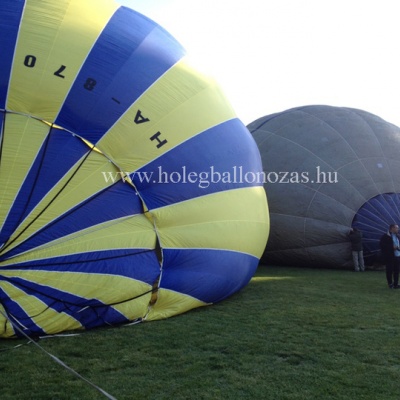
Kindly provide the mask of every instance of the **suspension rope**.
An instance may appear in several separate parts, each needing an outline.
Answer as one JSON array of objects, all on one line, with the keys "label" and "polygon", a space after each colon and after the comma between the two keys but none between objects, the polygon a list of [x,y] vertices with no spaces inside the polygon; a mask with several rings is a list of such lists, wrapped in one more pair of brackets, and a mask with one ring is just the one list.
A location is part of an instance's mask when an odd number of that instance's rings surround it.
[{"label": "suspension rope", "polygon": [[117,400],[117,399],[98,386],[93,383],[89,380],[81,375],[66,364],[57,357],[50,353],[41,346],[35,341],[33,340],[27,335],[15,324],[10,319],[7,314],[0,310],[0,312],[12,325],[14,329],[20,333],[43,352],[51,358],[57,363],[63,367],[78,378],[97,390],[104,396],[110,400]]}]

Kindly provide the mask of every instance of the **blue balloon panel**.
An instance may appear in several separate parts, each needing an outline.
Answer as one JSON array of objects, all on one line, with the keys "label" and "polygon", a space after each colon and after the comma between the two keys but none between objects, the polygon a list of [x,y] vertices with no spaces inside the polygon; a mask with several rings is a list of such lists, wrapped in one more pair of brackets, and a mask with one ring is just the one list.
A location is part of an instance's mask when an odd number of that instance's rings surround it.
[{"label": "blue balloon panel", "polygon": [[387,232],[390,224],[399,224],[400,218],[400,194],[396,193],[385,193],[372,198],[361,207],[355,216],[352,225],[363,232],[364,256],[371,262],[375,261],[379,257],[380,249],[380,237]]}]

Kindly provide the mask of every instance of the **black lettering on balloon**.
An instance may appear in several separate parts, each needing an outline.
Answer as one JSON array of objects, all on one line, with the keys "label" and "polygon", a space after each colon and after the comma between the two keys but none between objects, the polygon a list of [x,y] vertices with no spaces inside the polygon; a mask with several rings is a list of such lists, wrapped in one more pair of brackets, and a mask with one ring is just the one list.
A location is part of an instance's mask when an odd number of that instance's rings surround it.
[{"label": "black lettering on balloon", "polygon": [[61,74],[66,68],[66,66],[62,65],[54,74],[54,75],[59,77],[61,78],[65,78],[65,76]]},{"label": "black lettering on balloon", "polygon": [[31,55],[27,55],[24,60],[24,65],[29,68],[33,68],[35,65],[37,60],[35,56]]},{"label": "black lettering on balloon", "polygon": [[92,91],[96,85],[97,84],[96,80],[92,79],[93,78],[88,78],[85,83],[84,86],[84,88],[90,91]]},{"label": "black lettering on balloon", "polygon": [[158,142],[157,147],[158,148],[160,148],[167,143],[167,141],[166,139],[162,140],[159,139],[159,137],[161,134],[161,132],[157,132],[151,137],[150,138],[151,141],[156,140]]},{"label": "black lettering on balloon", "polygon": [[134,122],[137,124],[139,124],[150,121],[149,119],[144,117],[141,112],[142,111],[138,110],[135,117]]}]

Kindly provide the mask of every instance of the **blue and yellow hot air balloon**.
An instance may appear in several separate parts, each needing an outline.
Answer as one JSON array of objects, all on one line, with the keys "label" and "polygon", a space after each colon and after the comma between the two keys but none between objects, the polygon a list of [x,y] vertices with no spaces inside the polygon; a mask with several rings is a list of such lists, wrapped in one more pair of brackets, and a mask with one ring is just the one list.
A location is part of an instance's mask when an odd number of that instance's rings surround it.
[{"label": "blue and yellow hot air balloon", "polygon": [[68,330],[85,329],[134,321],[162,319],[223,300],[245,286],[254,274],[264,248],[269,229],[267,203],[260,175],[262,168],[258,148],[248,130],[240,121],[215,82],[192,67],[184,50],[165,30],[141,14],[108,0],[4,0],[0,12],[0,105],[1,121],[0,196],[0,337],[52,334]]}]

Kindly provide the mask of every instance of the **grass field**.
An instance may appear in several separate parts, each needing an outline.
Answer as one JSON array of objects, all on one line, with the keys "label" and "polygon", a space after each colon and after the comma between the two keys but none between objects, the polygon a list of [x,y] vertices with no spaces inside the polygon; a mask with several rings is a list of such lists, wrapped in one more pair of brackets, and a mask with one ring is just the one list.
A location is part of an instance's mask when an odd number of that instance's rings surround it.
[{"label": "grass field", "polygon": [[[47,351],[59,358],[80,374],[118,399],[291,399],[352,399],[400,399],[400,290],[388,290],[383,270],[358,273],[348,271],[265,267],[261,266],[247,287],[226,301],[209,307],[193,310],[183,315],[161,321],[89,331],[77,336],[48,338],[37,342]],[[0,340],[0,396],[1,400],[94,399],[105,398],[102,394],[66,370],[33,344],[22,340]]]}]

